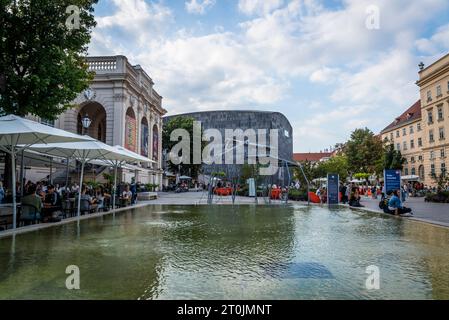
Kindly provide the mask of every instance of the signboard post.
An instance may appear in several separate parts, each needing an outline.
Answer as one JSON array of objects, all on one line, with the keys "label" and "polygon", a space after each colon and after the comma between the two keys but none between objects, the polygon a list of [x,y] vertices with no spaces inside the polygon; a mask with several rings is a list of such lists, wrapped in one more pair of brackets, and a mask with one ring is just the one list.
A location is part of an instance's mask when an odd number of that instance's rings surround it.
[{"label": "signboard post", "polygon": [[327,197],[328,205],[338,205],[340,201],[339,196],[339,175],[337,174],[328,174],[327,179]]},{"label": "signboard post", "polygon": [[251,178],[247,180],[247,182],[249,186],[249,197],[256,197],[255,178]]},{"label": "signboard post", "polygon": [[401,170],[384,170],[384,178],[385,192],[387,193],[390,191],[400,190],[401,188]]}]

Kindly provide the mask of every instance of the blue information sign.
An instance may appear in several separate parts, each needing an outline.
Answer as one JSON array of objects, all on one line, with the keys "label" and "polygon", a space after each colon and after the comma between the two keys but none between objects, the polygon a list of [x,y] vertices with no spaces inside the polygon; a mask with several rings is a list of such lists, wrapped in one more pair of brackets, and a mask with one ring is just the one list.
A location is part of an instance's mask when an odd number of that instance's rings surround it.
[{"label": "blue information sign", "polygon": [[385,192],[393,191],[395,190],[399,190],[401,187],[401,170],[386,170],[385,169],[384,174]]},{"label": "blue information sign", "polygon": [[338,205],[339,203],[339,175],[337,174],[328,174],[327,181],[327,200],[329,205]]}]

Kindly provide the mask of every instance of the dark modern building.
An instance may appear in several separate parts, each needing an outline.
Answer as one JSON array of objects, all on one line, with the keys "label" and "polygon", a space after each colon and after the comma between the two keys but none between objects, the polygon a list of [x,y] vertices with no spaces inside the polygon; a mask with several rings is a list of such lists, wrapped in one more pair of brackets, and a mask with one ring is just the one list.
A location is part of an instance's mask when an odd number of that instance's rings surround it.
[{"label": "dark modern building", "polygon": [[[268,146],[270,140],[268,136],[271,129],[278,129],[278,157],[282,159],[291,160],[293,156],[293,130],[291,125],[287,118],[282,114],[278,112],[254,111],[209,111],[205,112],[198,112],[169,116],[162,118],[165,123],[176,117],[189,117],[201,122],[203,130],[214,129],[218,129],[224,138],[226,135],[225,129],[230,129],[234,130],[239,129],[243,130],[252,129],[256,131],[265,129],[267,132],[266,142]],[[212,172],[223,171],[235,176],[240,170],[241,165],[203,165],[203,171],[206,175]],[[245,150],[245,160],[246,156],[247,149]]]}]

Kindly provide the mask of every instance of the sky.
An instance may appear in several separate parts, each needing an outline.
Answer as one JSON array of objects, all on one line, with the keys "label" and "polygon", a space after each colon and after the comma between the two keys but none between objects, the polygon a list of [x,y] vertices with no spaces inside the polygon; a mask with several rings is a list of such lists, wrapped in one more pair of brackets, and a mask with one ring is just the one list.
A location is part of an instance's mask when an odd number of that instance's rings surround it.
[{"label": "sky", "polygon": [[445,0],[153,0],[100,0],[95,7],[97,26],[93,31],[89,55],[126,55],[133,65],[140,64],[155,82],[155,89],[164,97],[163,106],[171,114],[210,110],[257,110],[282,112],[294,127],[294,152],[318,152],[347,140],[354,129],[367,127],[377,134],[404,111],[419,99],[418,76],[418,65],[421,61],[428,65],[449,52],[449,1]]}]

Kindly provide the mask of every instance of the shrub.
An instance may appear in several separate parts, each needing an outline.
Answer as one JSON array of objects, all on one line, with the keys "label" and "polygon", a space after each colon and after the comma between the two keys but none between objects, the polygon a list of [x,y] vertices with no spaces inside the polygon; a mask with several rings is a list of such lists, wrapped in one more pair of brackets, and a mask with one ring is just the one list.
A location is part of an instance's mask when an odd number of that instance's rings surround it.
[{"label": "shrub", "polygon": [[427,202],[442,203],[449,203],[449,191],[439,191],[441,192],[433,193],[428,193],[425,198],[426,203]]}]

